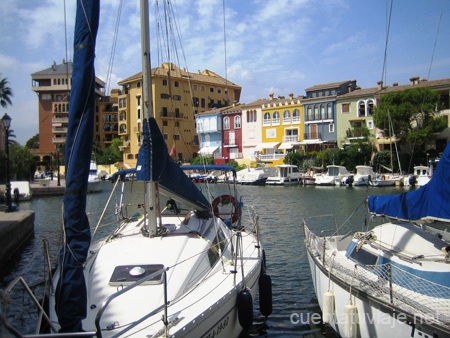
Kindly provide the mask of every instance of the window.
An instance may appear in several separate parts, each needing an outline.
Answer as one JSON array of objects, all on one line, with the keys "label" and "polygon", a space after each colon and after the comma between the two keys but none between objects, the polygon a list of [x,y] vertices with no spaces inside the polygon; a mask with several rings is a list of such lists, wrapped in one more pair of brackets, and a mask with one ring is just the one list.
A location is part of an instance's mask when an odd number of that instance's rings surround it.
[{"label": "window", "polygon": [[331,123],[329,125],[329,133],[334,133],[335,130],[334,125],[335,124]]},{"label": "window", "polygon": [[333,119],[332,109],[331,104],[328,104],[327,107],[327,119]]},{"label": "window", "polygon": [[169,85],[168,84],[168,80],[167,79],[163,79],[162,81],[162,85],[165,86]]},{"label": "window", "polygon": [[278,111],[276,111],[273,113],[272,120],[272,124],[275,125],[279,125],[280,123],[280,115]]},{"label": "window", "polygon": [[42,94],[41,98],[43,99],[41,100],[51,100],[52,98],[51,94]]},{"label": "window", "polygon": [[372,100],[368,100],[367,103],[367,116],[372,116],[373,109],[374,105],[374,101]]},{"label": "window", "polygon": [[270,113],[266,112],[264,115],[263,125],[270,125],[271,120],[270,119]]},{"label": "window", "polygon": [[247,114],[247,122],[249,123],[258,121],[257,120],[257,115],[256,111],[252,110],[251,111],[247,111],[246,116]]},{"label": "window", "polygon": [[307,109],[307,115],[308,121],[310,121],[314,120],[314,117],[312,112],[312,108],[310,105]]},{"label": "window", "polygon": [[283,115],[283,124],[289,124],[291,123],[290,112],[289,110],[284,110]]},{"label": "window", "polygon": [[226,131],[226,129],[230,129],[230,120],[228,116],[226,117],[224,117],[223,122],[223,127]]},{"label": "window", "polygon": [[314,106],[314,120],[320,120],[319,108],[318,106]]},{"label": "window", "polygon": [[163,136],[164,140],[168,140],[168,138],[169,138],[167,133],[163,133]]},{"label": "window", "polygon": [[300,121],[300,113],[299,109],[294,109],[292,115],[292,122],[295,123],[299,123]]},{"label": "window", "polygon": [[193,86],[193,90],[197,90],[198,89],[198,85],[197,84],[193,84],[192,88]]},{"label": "window", "polygon": [[368,122],[367,120],[367,125],[368,129],[371,129],[371,131],[374,127],[373,121],[369,120]]},{"label": "window", "polygon": [[139,80],[137,83],[137,88],[140,88],[141,87],[141,83]]},{"label": "window", "polygon": [[215,117],[211,117],[210,120],[210,130],[217,131],[217,119]]},{"label": "window", "polygon": [[237,129],[241,128],[241,116],[238,115],[234,117],[234,128]]},{"label": "window", "polygon": [[222,89],[218,88],[217,91],[217,93],[220,93],[218,94],[222,93]]},{"label": "window", "polygon": [[179,95],[173,95],[173,100],[179,100],[177,101],[181,100],[181,96]]},{"label": "window", "polygon": [[202,90],[200,91],[205,91],[205,86],[203,85],[201,85],[200,89]]},{"label": "window", "polygon": [[349,113],[350,111],[350,105],[348,103],[344,103],[343,105],[342,103],[342,113]]},{"label": "window", "polygon": [[193,97],[193,105],[194,107],[198,107],[199,105],[199,99],[197,97]]},{"label": "window", "polygon": [[141,104],[141,96],[137,96],[136,98],[136,102],[137,106],[140,106]]},{"label": "window", "polygon": [[141,117],[141,109],[137,109],[137,119],[140,119]]},{"label": "window", "polygon": [[176,118],[180,118],[180,112],[179,108],[175,108],[175,116]]},{"label": "window", "polygon": [[211,92],[209,93],[214,93],[214,88],[212,87],[210,87],[209,91]]},{"label": "window", "polygon": [[169,94],[163,93],[160,94],[161,99],[169,99],[170,98]]},{"label": "window", "polygon": [[201,98],[201,107],[204,108],[206,107],[206,102],[205,98]]},{"label": "window", "polygon": [[358,117],[364,117],[365,115],[365,103],[364,101],[360,101],[358,104]]},{"label": "window", "polygon": [[179,81],[175,81],[174,85],[175,87],[179,87]]},{"label": "window", "polygon": [[180,140],[180,138],[181,138],[179,134],[174,134],[173,137],[174,140]]}]

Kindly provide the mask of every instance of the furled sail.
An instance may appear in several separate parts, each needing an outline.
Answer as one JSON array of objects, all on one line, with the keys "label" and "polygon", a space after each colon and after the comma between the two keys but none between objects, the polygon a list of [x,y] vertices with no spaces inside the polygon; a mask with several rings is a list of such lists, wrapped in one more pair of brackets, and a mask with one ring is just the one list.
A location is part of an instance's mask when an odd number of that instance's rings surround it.
[{"label": "furled sail", "polygon": [[74,39],[74,54],[71,92],[69,106],[69,122],[65,149],[66,183],[64,199],[64,242],[60,254],[61,275],[56,290],[56,304],[55,308],[61,328],[61,332],[82,332],[82,320],[86,317],[87,305],[87,294],[86,290],[83,265],[87,256],[91,238],[89,223],[85,210],[88,179],[93,140],[95,105],[95,73],[94,64],[95,46],[99,20],[99,0],[77,0],[77,6]]},{"label": "furled sail", "polygon": [[414,191],[393,195],[387,195],[369,196],[368,201],[369,212],[378,215],[383,215],[401,220],[416,222],[426,222],[439,221],[450,222],[450,143],[447,145],[443,155],[440,159],[436,169],[430,181],[425,185]]},{"label": "furled sail", "polygon": [[170,157],[167,146],[159,128],[154,118],[144,119],[143,128],[143,142],[139,151],[136,169],[136,176],[137,180],[146,182],[153,181],[159,182],[160,186],[165,194],[193,207],[200,211],[205,211],[210,209],[210,204],[206,198],[197,188],[180,168],[178,164]]}]

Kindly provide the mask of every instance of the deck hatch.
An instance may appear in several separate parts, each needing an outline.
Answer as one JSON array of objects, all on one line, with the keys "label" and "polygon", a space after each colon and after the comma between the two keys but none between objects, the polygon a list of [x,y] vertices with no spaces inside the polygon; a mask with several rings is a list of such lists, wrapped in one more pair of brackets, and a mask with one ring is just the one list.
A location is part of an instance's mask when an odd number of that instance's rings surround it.
[{"label": "deck hatch", "polygon": [[[164,269],[164,265],[160,264],[150,264],[148,265],[126,265],[116,266],[110,279],[109,284],[113,286],[124,285],[128,285],[133,283],[157,271]],[[155,276],[149,280],[142,284],[158,284],[162,283],[162,279],[163,273]],[[141,275],[135,272],[140,270],[142,271]]]}]

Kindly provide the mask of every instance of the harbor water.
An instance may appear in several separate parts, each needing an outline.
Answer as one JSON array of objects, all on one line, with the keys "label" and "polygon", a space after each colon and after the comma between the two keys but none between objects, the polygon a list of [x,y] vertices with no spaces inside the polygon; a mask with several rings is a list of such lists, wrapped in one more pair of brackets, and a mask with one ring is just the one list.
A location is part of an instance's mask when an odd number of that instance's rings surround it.
[{"label": "harbor water", "polygon": [[[332,230],[341,227],[358,231],[362,229],[369,216],[364,201],[369,194],[401,193],[407,189],[398,187],[382,188],[297,186],[283,187],[271,186],[238,186],[239,192],[243,199],[245,207],[254,207],[259,217],[261,239],[265,250],[267,263],[267,273],[272,277],[273,307],[272,314],[266,319],[257,316],[259,305],[256,299],[254,306],[255,322],[250,330],[241,337],[261,336],[268,337],[334,337],[327,327],[320,324],[320,309],[315,295],[303,240],[303,220],[309,224],[319,224],[317,229]],[[0,273],[0,288],[5,289],[17,276],[23,276],[26,282],[32,287],[41,281],[46,270],[43,247],[43,240],[49,241],[49,256],[55,259],[61,244],[62,204],[62,196],[51,196],[47,197],[34,197],[31,201],[20,204],[19,210],[33,210],[35,214],[35,235],[18,255],[6,265],[2,266]],[[30,299],[19,292],[10,299],[7,309],[7,317],[21,333],[33,333],[35,329],[36,313]],[[89,195],[88,204],[91,226],[94,229],[112,188],[111,182],[102,182],[102,192]],[[218,184],[209,186],[199,185],[200,188],[214,196],[223,193],[224,185]],[[111,225],[96,230],[94,238],[98,239],[109,233],[114,223],[111,216]],[[136,189],[137,185],[129,182],[127,189]],[[113,210],[115,203],[114,199],[108,209]],[[21,289],[19,283],[14,289]]]}]

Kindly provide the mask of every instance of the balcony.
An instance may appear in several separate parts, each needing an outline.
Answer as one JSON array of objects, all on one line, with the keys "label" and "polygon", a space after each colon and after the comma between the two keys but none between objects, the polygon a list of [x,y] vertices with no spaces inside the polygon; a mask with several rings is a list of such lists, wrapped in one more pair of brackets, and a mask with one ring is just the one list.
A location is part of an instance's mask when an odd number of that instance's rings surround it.
[{"label": "balcony", "polygon": [[274,153],[272,154],[262,154],[258,156],[259,159],[263,161],[273,160],[277,160],[281,159],[285,157],[285,154],[279,153]]},{"label": "balcony", "polygon": [[53,127],[52,129],[52,133],[55,134],[61,134],[59,133],[67,134],[68,128],[66,127]]},{"label": "balcony", "polygon": [[163,118],[175,118],[180,119],[184,118],[184,114],[180,113],[170,112],[160,112],[160,117]]},{"label": "balcony", "polygon": [[298,142],[299,140],[299,139],[298,135],[285,135],[283,139],[283,142]]},{"label": "balcony", "polygon": [[313,132],[309,133],[304,133],[304,140],[322,140],[322,133],[320,132]]}]

